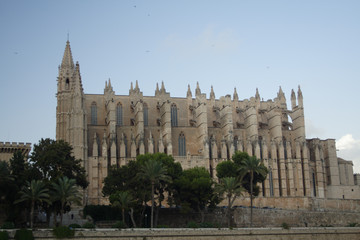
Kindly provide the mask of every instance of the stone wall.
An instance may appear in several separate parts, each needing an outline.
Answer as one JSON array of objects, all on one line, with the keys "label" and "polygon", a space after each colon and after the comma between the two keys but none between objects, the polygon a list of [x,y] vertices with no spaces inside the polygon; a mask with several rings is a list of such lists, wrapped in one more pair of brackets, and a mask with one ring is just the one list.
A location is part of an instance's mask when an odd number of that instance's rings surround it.
[{"label": "stone wall", "polygon": [[[328,226],[343,227],[347,226],[351,223],[356,223],[360,224],[360,212],[353,212],[349,211],[345,212],[335,211],[317,211],[295,210],[260,208],[253,208],[253,227],[280,227],[282,223],[286,223],[291,227],[315,227]],[[161,209],[159,217],[159,225],[165,225],[169,227],[186,227],[189,222],[193,222],[200,223],[200,214],[183,214],[177,209]],[[250,223],[250,208],[244,207],[239,207],[234,210],[232,222],[232,226],[237,227],[249,227]],[[225,216],[226,208],[218,209],[211,213],[205,215],[205,222],[210,223],[214,226],[226,226],[227,220]]]},{"label": "stone wall", "polygon": [[[285,230],[286,229],[269,229],[263,228],[261,229],[178,229],[155,229],[151,230],[147,229],[111,230],[77,230],[75,234],[76,239],[118,240],[142,240],[146,239],[157,240],[165,240],[163,239],[172,240],[178,239],[197,240],[214,240],[219,239],[226,240],[241,239],[256,240],[254,239],[271,240],[283,239],[292,240],[304,240],[308,239],[327,240],[336,240],[340,239],[355,240],[359,240],[360,228],[301,228]],[[51,230],[36,230],[34,234],[35,239],[50,240],[54,240]],[[9,231],[12,240],[15,232],[16,231]]]}]

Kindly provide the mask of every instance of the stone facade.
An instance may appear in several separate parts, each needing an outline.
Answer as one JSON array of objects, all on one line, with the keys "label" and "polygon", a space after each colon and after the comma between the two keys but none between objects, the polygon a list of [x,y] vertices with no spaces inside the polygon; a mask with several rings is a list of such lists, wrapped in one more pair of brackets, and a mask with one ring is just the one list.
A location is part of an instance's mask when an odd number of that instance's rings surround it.
[{"label": "stone facade", "polygon": [[9,162],[9,161],[13,156],[14,153],[18,151],[22,151],[21,152],[24,156],[28,156],[29,153],[31,149],[31,143],[26,143],[18,142],[20,143],[15,142],[9,143],[11,142],[0,142],[0,161],[5,161]]},{"label": "stone facade", "polygon": [[[291,92],[291,108],[288,109],[284,92],[280,88],[276,98],[265,101],[261,100],[258,90],[251,99],[239,100],[235,87],[233,96],[227,95],[216,99],[213,87],[208,98],[202,91],[198,83],[193,95],[189,85],[185,98],[174,98],[166,91],[164,83],[156,86],[154,96],[143,96],[138,83],[131,83],[129,95],[116,95],[109,78],[105,83],[104,94],[84,94],[79,64],[74,64],[69,42],[67,41],[57,81],[57,113],[56,138],[65,140],[73,146],[75,157],[83,160],[83,164],[88,174],[89,185],[86,200],[88,204],[103,204],[107,202],[101,195],[103,180],[107,175],[109,166],[121,166],[136,158],[137,154],[164,152],[173,156],[176,161],[180,162],[184,169],[203,165],[214,177],[217,164],[231,157],[236,150],[244,151],[261,159],[270,172],[261,189],[260,197],[265,202],[274,202],[272,199],[318,198],[322,199],[331,198],[360,199],[360,185],[355,185],[351,162],[336,158],[335,140],[306,139],[305,132],[303,97],[301,89]],[[275,205],[281,206],[281,201],[276,201]]]}]

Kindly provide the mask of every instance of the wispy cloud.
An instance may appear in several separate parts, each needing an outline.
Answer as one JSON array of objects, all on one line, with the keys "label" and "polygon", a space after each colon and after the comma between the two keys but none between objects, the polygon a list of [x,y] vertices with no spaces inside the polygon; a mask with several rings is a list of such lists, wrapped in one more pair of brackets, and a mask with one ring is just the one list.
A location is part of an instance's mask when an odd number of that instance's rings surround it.
[{"label": "wispy cloud", "polygon": [[309,138],[322,138],[324,136],[325,132],[325,130],[324,129],[320,127],[315,125],[310,119],[306,118],[305,121],[305,125],[306,137]]},{"label": "wispy cloud", "polygon": [[349,160],[353,161],[354,167],[354,173],[360,173],[360,140],[356,139],[351,135],[353,134],[346,134],[337,140],[336,143],[337,149],[339,150],[338,155],[338,157],[344,158],[345,160]]},{"label": "wispy cloud", "polygon": [[219,29],[212,25],[209,25],[204,29],[197,34],[192,36],[183,36],[175,33],[167,36],[163,44],[167,48],[186,55],[190,54],[213,53],[228,53],[238,49],[240,42],[235,33],[232,29]]}]

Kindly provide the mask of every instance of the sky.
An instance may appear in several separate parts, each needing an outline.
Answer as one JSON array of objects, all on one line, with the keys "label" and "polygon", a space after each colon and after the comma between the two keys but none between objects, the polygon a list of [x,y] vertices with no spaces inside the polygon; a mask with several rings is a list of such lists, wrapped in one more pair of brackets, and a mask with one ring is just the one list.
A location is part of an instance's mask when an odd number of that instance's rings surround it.
[{"label": "sky", "polygon": [[354,171],[360,174],[360,114],[359,110],[360,72],[360,0],[292,0],[250,0],[222,1],[218,0],[174,1],[167,0],[79,1],[32,1],[0,0],[0,142],[29,142],[35,145],[42,138],[55,138],[56,118],[56,99],[58,68],[61,62],[67,40],[69,39],[74,60],[79,62],[83,85],[85,93],[103,94],[105,83],[110,77],[116,95],[128,95],[131,82],[138,80],[140,89],[145,96],[154,96],[156,83],[164,82],[166,89],[172,97],[186,97],[188,83],[194,93],[198,81],[203,93],[209,94],[212,85],[217,98],[233,93],[235,86],[240,100],[255,96],[256,87],[264,101],[276,98],[280,85],[285,94],[289,109],[291,89],[297,90],[300,84],[304,99],[306,138],[336,139],[338,157],[354,161]]}]

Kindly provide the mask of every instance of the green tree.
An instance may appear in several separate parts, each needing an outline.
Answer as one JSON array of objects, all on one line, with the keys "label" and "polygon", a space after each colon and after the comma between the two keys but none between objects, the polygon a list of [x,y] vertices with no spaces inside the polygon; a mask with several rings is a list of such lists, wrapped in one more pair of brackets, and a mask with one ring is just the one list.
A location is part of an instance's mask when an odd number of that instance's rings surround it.
[{"label": "green tree", "polygon": [[262,161],[258,159],[254,156],[252,157],[246,158],[241,162],[240,171],[240,172],[244,172],[250,175],[250,196],[251,208],[250,227],[252,227],[253,207],[253,198],[255,197],[253,193],[253,185],[257,183],[255,182],[254,181],[254,175],[257,174],[265,178],[267,174],[267,168],[260,162]]},{"label": "green tree", "polygon": [[46,202],[50,203],[49,199],[48,188],[46,188],[46,186],[44,182],[37,180],[32,180],[31,183],[27,182],[27,185],[23,187],[21,191],[19,193],[20,195],[20,199],[16,200],[15,203],[26,202],[30,202],[30,227],[33,228],[34,213],[35,205],[38,203]]},{"label": "green tree", "polygon": [[201,167],[195,167],[195,168],[184,170],[182,174],[179,178],[174,181],[175,188],[177,193],[176,198],[180,205],[181,205],[182,209],[186,209],[187,206],[191,208],[192,210],[197,211],[201,214],[201,222],[204,222],[204,218],[205,212],[209,206],[215,206],[218,202],[218,198],[216,198],[213,187],[214,183],[209,173],[205,168]]},{"label": "green tree", "polygon": [[238,175],[238,169],[239,167],[234,161],[228,160],[227,161],[223,161],[219,163],[216,167],[216,174],[219,180],[220,179],[226,177],[237,177]]},{"label": "green tree", "polygon": [[135,213],[138,217],[138,226],[142,226],[143,220],[145,213],[146,208],[146,204],[151,198],[151,186],[142,179],[137,176],[140,171],[141,167],[140,161],[131,161],[126,165],[116,168],[114,167],[109,169],[108,176],[104,179],[104,183],[103,192],[104,196],[109,196],[114,193],[118,191],[128,192],[134,200],[134,207]]},{"label": "green tree", "polygon": [[239,178],[231,177],[225,177],[221,179],[220,178],[220,183],[216,185],[215,190],[216,192],[220,194],[220,196],[224,196],[227,200],[228,204],[226,214],[228,218],[228,226],[230,229],[231,225],[231,220],[232,216],[231,214],[232,206],[237,197],[241,195],[244,190],[241,180]]},{"label": "green tree", "polygon": [[109,199],[112,206],[120,208],[122,212],[122,221],[126,226],[125,217],[125,210],[126,210],[130,209],[130,213],[132,222],[134,227],[136,227],[136,224],[133,217],[133,208],[130,206],[132,205],[134,201],[130,193],[129,193],[125,191],[118,191],[115,193],[110,195]]},{"label": "green tree", "polygon": [[53,202],[58,201],[60,202],[60,225],[62,225],[63,215],[65,211],[65,206],[68,205],[70,206],[73,202],[77,204],[81,204],[81,199],[82,199],[77,186],[76,187],[76,183],[75,179],[69,179],[69,178],[65,176],[60,178],[59,178],[57,182],[53,182],[52,185],[51,198]]},{"label": "green tree", "polygon": [[149,159],[148,161],[144,162],[144,163],[141,167],[139,175],[138,175],[140,178],[150,182],[151,186],[151,228],[153,228],[154,212],[154,206],[155,198],[154,200],[155,185],[159,183],[160,181],[161,180],[169,182],[171,181],[171,178],[167,175],[167,171],[166,167],[163,166],[162,163],[153,159]]},{"label": "green tree", "polygon": [[70,179],[75,179],[77,185],[85,189],[88,185],[86,178],[86,174],[85,170],[82,166],[81,160],[75,158],[72,154],[72,147],[66,142],[62,140],[57,140],[57,141],[47,138],[45,139],[41,139],[38,144],[34,144],[33,152],[30,157],[30,162],[41,178],[50,182],[56,182],[61,176],[66,176]]}]

